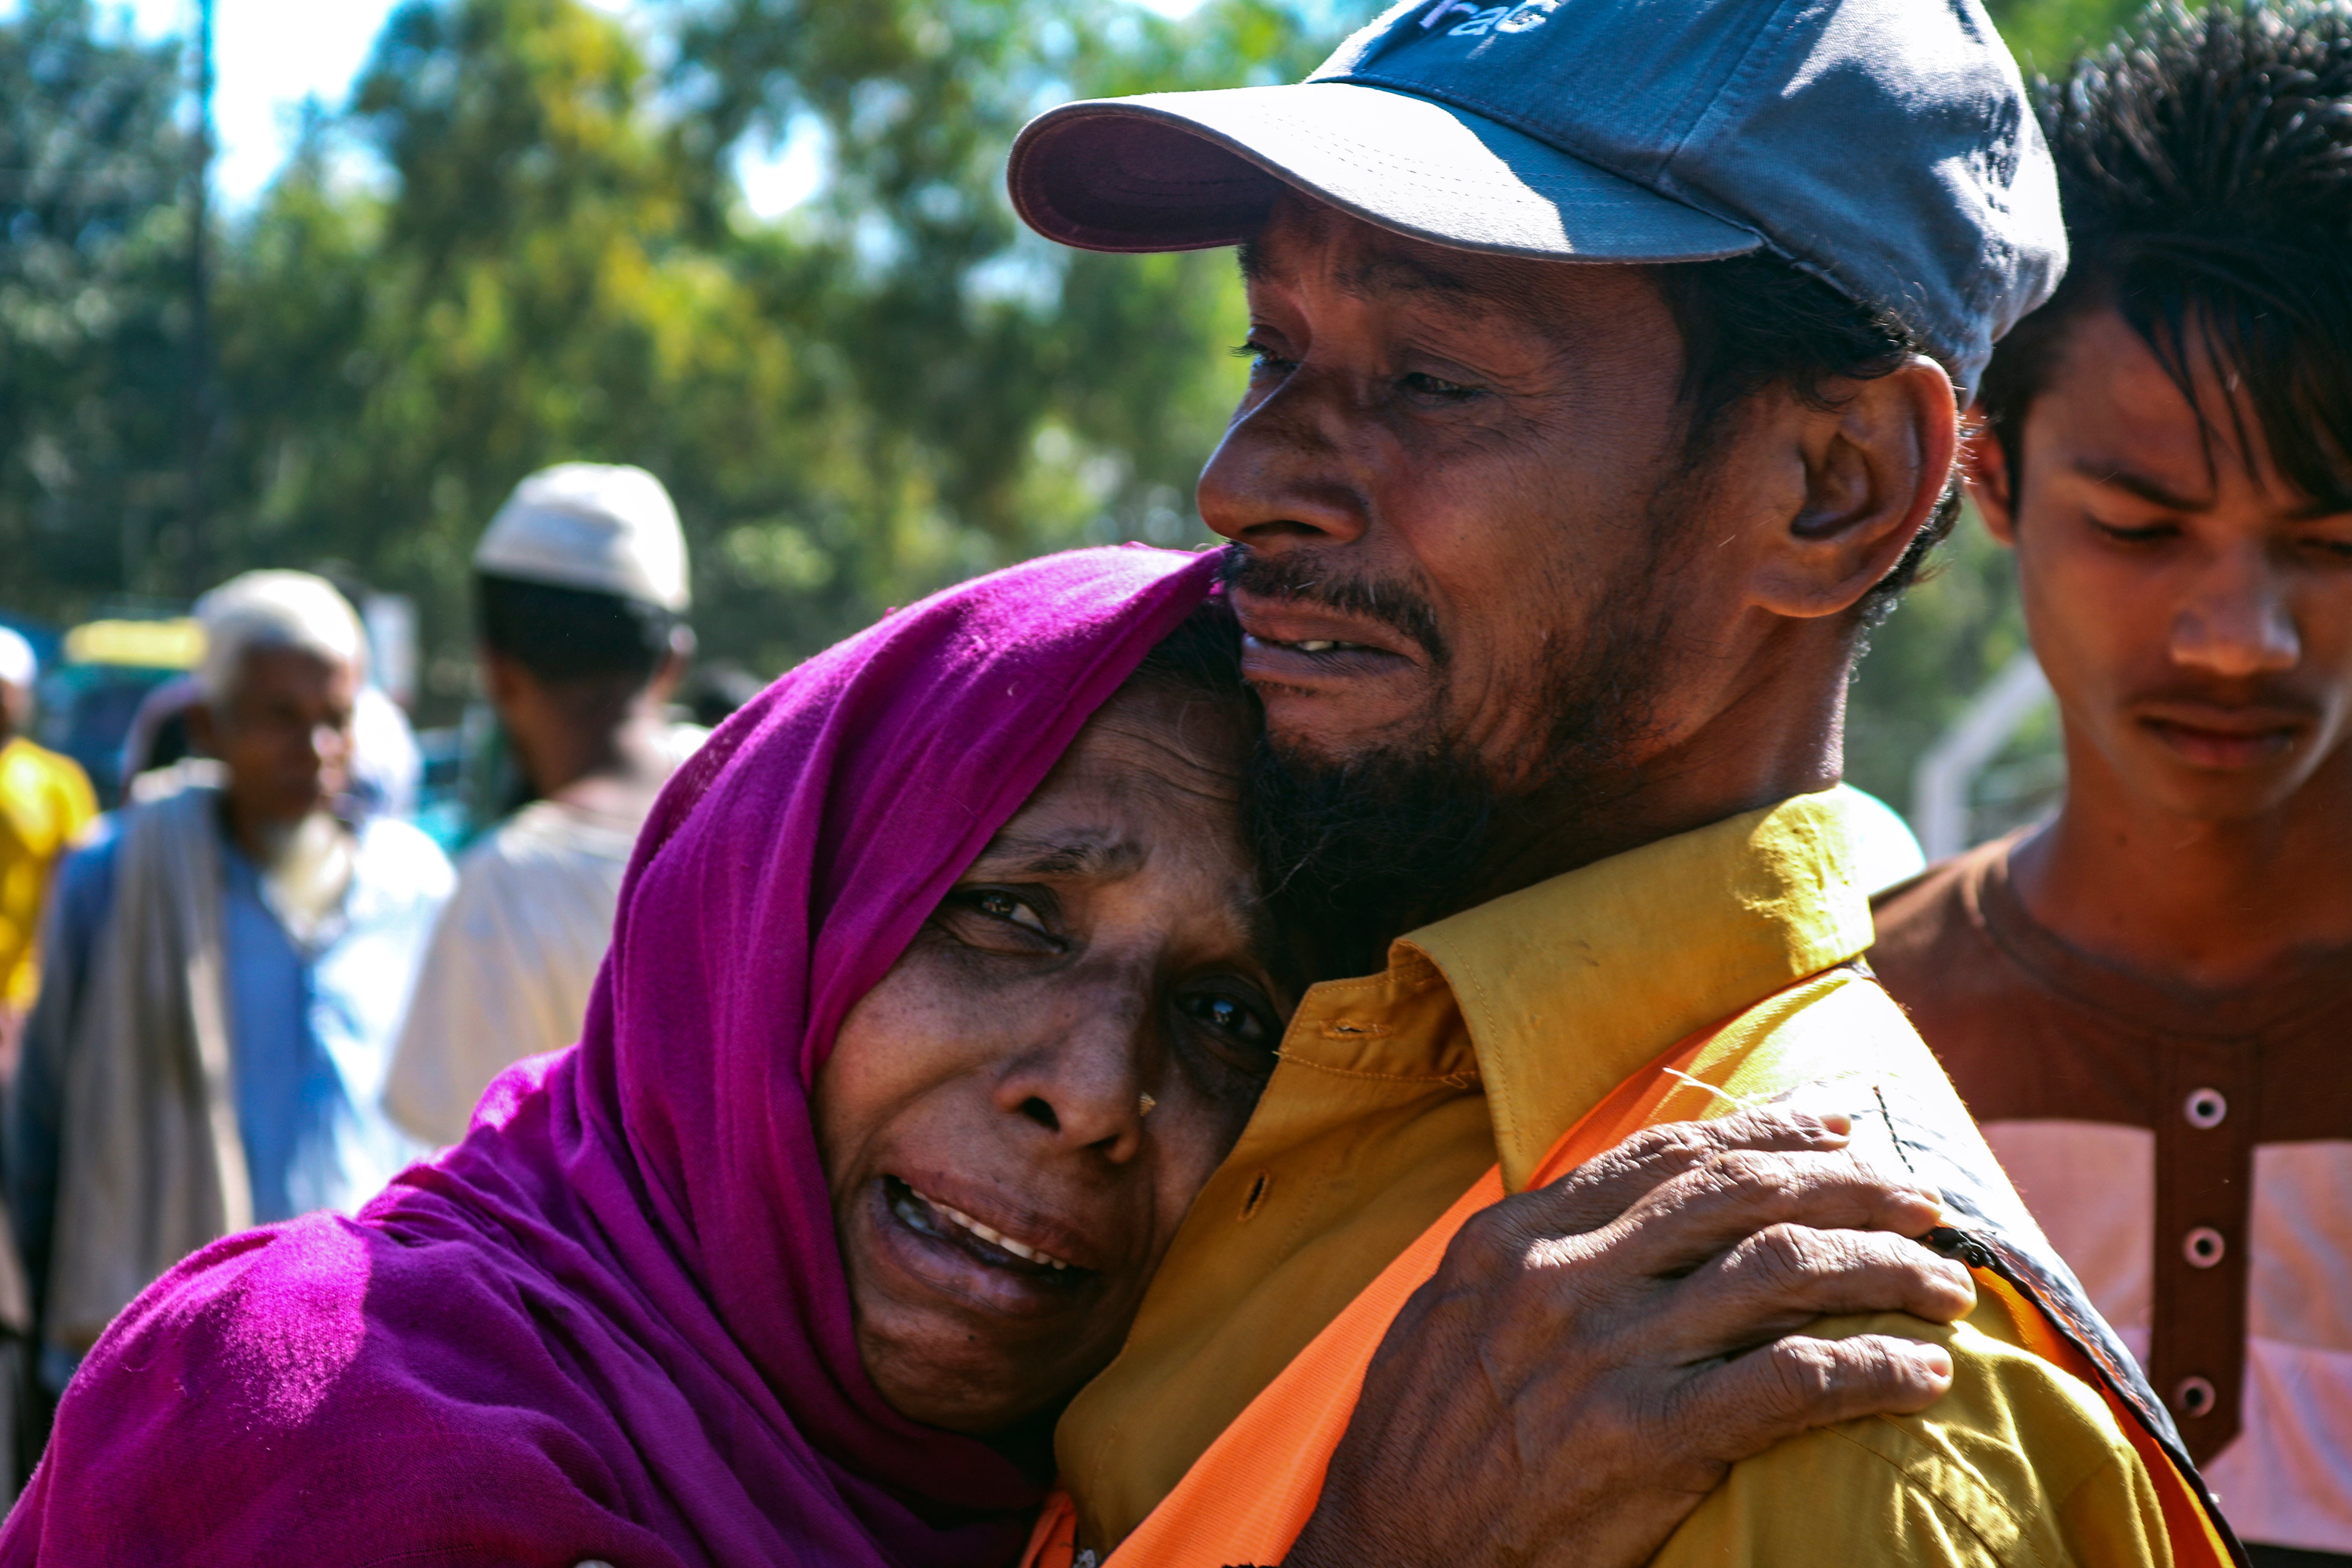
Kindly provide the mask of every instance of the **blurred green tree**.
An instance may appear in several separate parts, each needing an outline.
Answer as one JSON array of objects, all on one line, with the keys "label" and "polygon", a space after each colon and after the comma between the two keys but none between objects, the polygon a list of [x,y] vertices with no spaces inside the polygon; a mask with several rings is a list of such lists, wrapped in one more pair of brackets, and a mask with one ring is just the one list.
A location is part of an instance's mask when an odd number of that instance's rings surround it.
[{"label": "blurred green tree", "polygon": [[457,5],[410,4],[394,14],[356,91],[349,121],[392,171],[390,194],[379,197],[334,182],[321,136],[312,138],[243,232],[222,283],[223,382],[233,416],[230,468],[247,501],[235,552],[244,561],[343,560],[373,583],[416,595],[438,662],[427,684],[448,698],[465,689],[467,561],[478,532],[514,481],[541,465],[575,458],[642,463],[669,481],[693,527],[712,641],[730,651],[778,662],[793,649],[765,647],[780,614],[840,626],[824,602],[833,577],[816,566],[756,584],[813,604],[733,604],[717,541],[745,516],[856,511],[875,487],[835,455],[852,447],[863,412],[805,370],[803,352],[730,260],[700,242],[685,194],[696,174],[650,108],[656,86],[628,35],[612,18],[567,0],[467,0]]},{"label": "blurred green tree", "polygon": [[[644,463],[677,493],[696,555],[697,620],[706,649],[772,671],[936,585],[1024,554],[1095,539],[1200,540],[1192,484],[1239,390],[1240,289],[1224,254],[1121,257],[1062,252],[1021,230],[1002,192],[1003,151],[1030,113],[1067,97],[1292,79],[1373,8],[1373,0],[1209,0],[1179,20],[1122,0],[649,0],[630,26],[572,0],[413,0],[394,14],[347,110],[315,112],[299,153],[255,209],[223,225],[216,309],[222,411],[207,555],[219,568],[340,561],[423,604],[436,717],[467,688],[466,558],[505,490],[538,465],[574,458]],[[89,0],[26,0],[0,41],[0,603],[64,618],[109,593],[174,583],[184,382],[184,149],[175,49],[111,32]],[[1852,691],[1849,776],[1902,805],[1914,759],[2022,638],[2005,557],[1968,521],[1933,574],[1876,635]],[[2126,0],[1993,0],[1996,20],[2030,64],[2052,66],[2119,21]],[[779,222],[749,216],[735,171],[740,149],[791,138],[822,151],[816,193]],[[379,157],[385,178],[353,180],[333,152],[353,139]]]},{"label": "blurred green tree", "polygon": [[119,17],[109,24],[89,0],[29,0],[0,30],[0,558],[10,606],[37,614],[58,599],[168,585],[153,564],[180,541],[186,317],[184,286],[186,141],[173,117],[182,90],[176,46],[137,43]]}]

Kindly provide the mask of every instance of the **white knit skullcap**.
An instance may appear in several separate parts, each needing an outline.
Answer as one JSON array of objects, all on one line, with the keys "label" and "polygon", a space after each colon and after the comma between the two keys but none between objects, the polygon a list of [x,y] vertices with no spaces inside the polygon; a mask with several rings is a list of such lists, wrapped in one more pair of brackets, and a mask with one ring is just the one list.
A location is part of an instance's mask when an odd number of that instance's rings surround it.
[{"label": "white knit skullcap", "polygon": [[37,677],[37,659],[28,641],[13,629],[0,626],[0,683],[30,688]]},{"label": "white knit skullcap", "polygon": [[247,572],[210,591],[195,602],[194,612],[205,633],[205,650],[195,678],[206,701],[217,700],[231,693],[246,653],[259,647],[294,647],[363,670],[365,644],[363,629],[349,603],[327,580],[307,573],[274,570]]},{"label": "white knit skullcap", "polygon": [[641,468],[567,462],[525,478],[493,519],[473,556],[476,570],[494,575],[612,594],[682,614],[689,605],[686,547],[676,508],[660,481]]}]

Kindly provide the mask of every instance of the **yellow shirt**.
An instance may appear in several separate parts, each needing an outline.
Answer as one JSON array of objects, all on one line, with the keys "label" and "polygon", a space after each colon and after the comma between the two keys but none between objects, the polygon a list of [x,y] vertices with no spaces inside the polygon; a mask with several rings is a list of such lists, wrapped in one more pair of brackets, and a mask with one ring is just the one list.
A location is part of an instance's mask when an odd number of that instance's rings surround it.
[{"label": "yellow shirt", "polygon": [[[1861,952],[1872,941],[1866,898],[1852,878],[1843,802],[1811,795],[1649,846],[1480,907],[1400,941],[1384,974],[1315,987],[1292,1022],[1274,1079],[1242,1141],[1197,1200],[1149,1294],[1123,1354],[1070,1407],[1056,1436],[1062,1475],[1078,1507],[1080,1542],[1098,1548],[1123,1540],[1234,1417],[1328,1321],[1493,1163],[1519,1189],[1558,1136],[1636,1069],[1692,1033],[1744,1012],[1734,1030],[1759,1079],[1804,1084],[1803,1103],[1863,1112],[1874,1091],[1939,1102],[1965,1127],[1948,1082],[1890,1000],[1873,983],[1845,973],[1765,999]],[[2097,1392],[2021,1347],[2004,1309],[1990,1300],[1948,1330],[1901,1318],[1823,1322],[1812,1331],[1836,1335],[1887,1327],[1947,1343],[1955,1353],[1955,1390],[1922,1415],[1850,1422],[1793,1440],[1738,1467],[1668,1542],[1658,1563],[2164,1563],[2170,1561],[2153,1485]],[[1969,1166],[1996,1169],[1979,1143]]]},{"label": "yellow shirt", "polygon": [[45,897],[56,863],[98,812],[90,784],[78,763],[16,737],[0,747],[0,1002],[21,1009],[29,1007],[38,983],[34,951]]}]

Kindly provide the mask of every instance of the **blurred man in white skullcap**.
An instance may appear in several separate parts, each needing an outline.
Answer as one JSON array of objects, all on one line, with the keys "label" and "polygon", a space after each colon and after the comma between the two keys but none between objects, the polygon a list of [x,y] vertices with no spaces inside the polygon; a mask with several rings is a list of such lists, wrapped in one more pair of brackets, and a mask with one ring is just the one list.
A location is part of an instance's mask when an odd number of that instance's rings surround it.
[{"label": "blurred man in white skullcap", "polygon": [[41,994],[29,1024],[8,1123],[6,1176],[39,1318],[42,1378],[56,1391],[116,1310],[180,1257],[222,1235],[320,1208],[354,1209],[421,1150],[383,1115],[383,1089],[395,1032],[436,914],[455,882],[449,862],[422,832],[383,816],[347,819],[354,706],[364,671],[364,637],[349,604],[323,579],[293,572],[253,572],[229,581],[197,602],[206,642],[188,729],[203,756],[102,822],[60,871]]},{"label": "blurred man in white skullcap", "polygon": [[533,798],[461,858],[459,889],[443,916],[398,1047],[387,1100],[394,1114],[416,1135],[445,1144],[461,1139],[482,1089],[509,1063],[574,1041],[609,938],[622,877],[638,830],[663,784],[706,732],[667,722],[666,707],[691,657],[686,547],[675,508],[657,479],[636,468],[571,462],[526,478],[492,521],[475,553],[480,650],[486,687]]}]

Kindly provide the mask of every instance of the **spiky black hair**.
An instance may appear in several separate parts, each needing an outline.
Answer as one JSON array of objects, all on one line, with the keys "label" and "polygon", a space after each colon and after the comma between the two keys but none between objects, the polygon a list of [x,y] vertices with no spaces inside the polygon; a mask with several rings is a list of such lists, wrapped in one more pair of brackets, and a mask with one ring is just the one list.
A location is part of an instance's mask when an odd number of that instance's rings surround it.
[{"label": "spiky black hair", "polygon": [[1998,346],[1981,390],[1981,405],[2015,475],[2022,472],[2022,431],[2029,405],[2047,383],[2069,324],[2085,311],[2114,307],[2190,399],[2200,362],[2243,389],[2228,414],[2242,450],[2250,415],[2280,475],[2316,503],[2352,510],[2352,8],[2305,0],[2229,0],[2196,13],[2169,3],[2147,10],[2114,46],[2077,59],[2061,80],[2036,83],[2036,103],[2057,164],[2073,260],[2059,292]]}]

